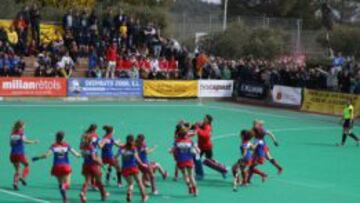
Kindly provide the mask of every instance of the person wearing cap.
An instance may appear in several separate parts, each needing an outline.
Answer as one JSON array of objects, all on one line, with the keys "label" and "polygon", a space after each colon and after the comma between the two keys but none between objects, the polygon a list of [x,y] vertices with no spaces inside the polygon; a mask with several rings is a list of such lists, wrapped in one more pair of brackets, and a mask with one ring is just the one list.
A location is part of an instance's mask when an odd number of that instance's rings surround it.
[{"label": "person wearing cap", "polygon": [[338,146],[344,146],[346,142],[347,136],[349,136],[354,139],[357,143],[358,147],[360,145],[360,141],[359,139],[352,131],[354,119],[354,108],[351,101],[349,100],[343,110],[343,115],[342,119],[343,123],[343,131],[341,144]]}]

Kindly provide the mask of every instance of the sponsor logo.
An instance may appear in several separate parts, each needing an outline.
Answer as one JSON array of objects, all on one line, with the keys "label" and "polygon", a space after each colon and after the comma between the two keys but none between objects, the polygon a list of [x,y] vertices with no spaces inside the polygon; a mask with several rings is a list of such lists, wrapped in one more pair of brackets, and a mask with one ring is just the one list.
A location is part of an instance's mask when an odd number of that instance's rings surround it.
[{"label": "sponsor logo", "polygon": [[227,84],[223,85],[217,84],[219,85],[213,84],[201,84],[200,87],[201,90],[217,90],[215,91],[224,90],[232,90],[232,84]]},{"label": "sponsor logo", "polygon": [[75,80],[71,80],[71,82],[69,84],[69,91],[73,93],[78,94],[81,92],[81,86],[79,81],[74,79]]},{"label": "sponsor logo", "polygon": [[62,88],[60,83],[57,81],[53,80],[49,81],[50,80],[29,81],[25,81],[18,79],[13,79],[15,80],[8,81],[4,81],[2,84],[2,89],[5,90],[59,90]]},{"label": "sponsor logo", "polygon": [[241,85],[241,91],[246,92],[260,94],[262,94],[264,89],[263,87],[259,87],[250,85]]}]

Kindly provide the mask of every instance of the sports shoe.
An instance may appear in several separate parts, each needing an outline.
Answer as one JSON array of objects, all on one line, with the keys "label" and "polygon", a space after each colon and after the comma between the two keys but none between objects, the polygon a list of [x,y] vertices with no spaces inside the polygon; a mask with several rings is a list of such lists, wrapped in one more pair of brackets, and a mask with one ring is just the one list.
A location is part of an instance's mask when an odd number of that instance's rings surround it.
[{"label": "sports shoe", "polygon": [[150,187],[151,185],[149,181],[144,181],[144,186],[146,187]]},{"label": "sports shoe", "polygon": [[131,202],[132,197],[131,193],[127,193],[126,201],[129,202]]},{"label": "sports shoe", "polygon": [[228,178],[227,177],[227,172],[226,172],[222,173],[223,180],[224,179]]},{"label": "sports shoe", "polygon": [[27,183],[24,178],[20,178],[19,180],[22,184],[23,186],[27,186]]},{"label": "sports shoe", "polygon": [[164,181],[165,180],[166,180],[168,176],[168,172],[165,172],[162,177]]},{"label": "sports shoe", "polygon": [[280,167],[278,170],[278,175],[281,175],[283,171],[283,168]]},{"label": "sports shoe", "polygon": [[13,189],[16,191],[20,190],[19,189],[17,184],[13,184]]},{"label": "sports shoe", "polygon": [[149,197],[150,196],[146,195],[142,197],[142,202],[144,203],[148,201]]},{"label": "sports shoe", "polygon": [[105,192],[105,194],[101,195],[101,199],[102,201],[106,201],[106,200],[110,195],[110,193],[109,192]]},{"label": "sports shoe", "polygon": [[262,176],[262,181],[263,183],[266,182],[268,176],[266,174]]},{"label": "sports shoe", "polygon": [[188,188],[188,192],[189,194],[193,194],[193,189],[190,185]]},{"label": "sports shoe", "polygon": [[198,191],[196,186],[195,185],[192,189],[194,197],[197,197],[198,195]]},{"label": "sports shoe", "polygon": [[80,199],[82,203],[86,203],[87,201],[87,199],[84,193],[82,191],[80,194]]}]

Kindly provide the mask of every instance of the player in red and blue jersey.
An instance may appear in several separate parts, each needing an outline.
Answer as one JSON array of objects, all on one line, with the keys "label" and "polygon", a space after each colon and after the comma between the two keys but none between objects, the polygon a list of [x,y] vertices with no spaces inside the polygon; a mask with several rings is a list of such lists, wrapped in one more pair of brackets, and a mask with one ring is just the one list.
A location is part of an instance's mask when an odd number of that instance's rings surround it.
[{"label": "player in red and blue jersey", "polygon": [[[175,128],[174,138],[174,142],[178,137],[179,133],[183,130],[185,130],[187,132],[186,137],[191,138],[195,136],[197,134],[194,131],[194,129],[190,129],[191,127],[190,123],[185,122],[187,121],[181,120],[177,123],[177,124]],[[177,181],[178,177],[178,174],[179,170],[177,166],[175,166],[174,178],[172,179],[175,181]]]},{"label": "player in red and blue jersey", "polygon": [[32,161],[37,161],[41,159],[45,159],[49,157],[49,156],[53,154],[53,164],[51,172],[52,176],[56,177],[58,181],[60,193],[62,197],[64,203],[66,203],[67,199],[66,190],[68,190],[70,186],[71,175],[72,171],[69,159],[68,154],[71,153],[77,157],[81,157],[81,155],[67,144],[64,140],[65,135],[64,132],[60,131],[56,133],[55,137],[55,142],[50,148],[48,152],[42,155],[38,156],[32,158]]},{"label": "player in red and blue jersey", "polygon": [[[80,147],[81,149],[84,142],[84,139],[89,137],[91,138],[91,142],[94,148],[98,151],[99,143],[100,139],[97,133],[97,128],[98,128],[96,124],[91,124],[82,136],[81,138]],[[98,188],[96,184],[96,180],[94,178],[91,182],[91,185],[93,190],[97,190]]]},{"label": "player in red and blue jersey", "polygon": [[83,140],[82,147],[81,146],[82,155],[84,159],[82,171],[83,176],[85,177],[85,181],[83,185],[82,190],[80,194],[81,201],[84,203],[87,202],[86,194],[88,187],[94,179],[96,181],[96,185],[97,187],[100,191],[102,200],[105,201],[106,199],[109,195],[106,191],[101,179],[102,174],[101,171],[101,167],[102,163],[100,158],[97,155],[96,149],[93,144],[92,141],[92,137],[90,136],[85,136]]},{"label": "player in red and blue jersey", "polygon": [[[122,175],[124,176],[128,184],[127,198],[126,198],[128,202],[130,202],[132,198],[132,194],[134,187],[134,180],[136,181],[139,187],[142,197],[142,201],[145,202],[148,200],[148,195],[146,194],[145,187],[139,175],[139,171],[138,164],[140,165],[144,165],[141,161],[140,157],[138,155],[137,150],[135,144],[135,140],[134,136],[130,134],[126,138],[126,144],[121,147],[116,157],[117,158],[121,156]],[[145,167],[147,166],[143,166],[141,167]]]},{"label": "player in red and blue jersey", "polygon": [[200,153],[200,151],[195,145],[191,139],[187,136],[187,131],[183,128],[184,129],[180,130],[172,148],[171,152],[174,154],[176,163],[177,166],[182,173],[185,181],[188,186],[189,190],[189,193],[195,196],[199,195],[198,194],[198,191],[193,171],[194,165],[194,163],[193,158],[196,153]]},{"label": "player in red and blue jersey", "polygon": [[100,139],[97,133],[97,125],[95,124],[91,124],[86,131],[84,135],[89,136],[90,136],[92,145],[97,149],[99,146]]},{"label": "player in red and blue jersey", "polygon": [[[158,171],[160,172],[164,180],[167,178],[168,174],[161,166],[159,163],[154,162],[150,162],[148,158],[148,154],[152,153],[156,148],[157,147],[150,148],[146,145],[145,138],[144,134],[139,134],[136,139],[136,146],[138,154],[140,159],[144,165],[140,165],[139,168],[143,175],[142,181],[147,187],[147,183],[150,179],[150,184],[152,188],[152,193],[156,195],[158,194],[158,192],[156,188],[155,177],[155,172]],[[145,166],[147,167],[142,167]]]},{"label": "player in red and blue jersey", "polygon": [[[234,191],[237,191],[237,187],[239,184],[246,185],[247,183],[247,173],[246,168],[251,166],[252,164],[252,151],[254,147],[251,142],[251,140],[254,135],[253,136],[253,131],[249,130],[243,130],[240,135],[242,143],[241,144],[240,149],[241,157],[233,167],[233,173],[234,177],[233,188]],[[241,177],[242,183],[240,180],[240,175],[241,173]]]},{"label": "player in red and blue jersey", "polygon": [[[10,160],[13,165],[15,169],[15,172],[13,182],[13,186],[14,190],[18,190],[18,184],[19,180],[25,187],[27,185],[26,181],[26,177],[27,177],[30,171],[29,164],[26,157],[25,152],[25,144],[36,144],[39,142],[36,140],[30,140],[26,138],[24,130],[25,130],[25,126],[24,122],[19,120],[19,121],[15,122],[10,137],[10,145],[11,149],[10,156]],[[21,165],[25,166],[24,167],[22,173],[21,172]]]},{"label": "player in red and blue jersey", "polygon": [[265,141],[265,136],[268,135],[272,140],[275,146],[277,146],[279,145],[273,133],[271,133],[271,131],[265,129],[264,126],[264,122],[260,120],[256,120],[254,121],[253,130],[255,134],[255,139],[258,141],[262,141],[264,144],[265,158],[270,161],[271,164],[277,169],[279,174],[281,174],[283,170],[283,169],[276,160],[272,157],[268,146]]},{"label": "player in red and blue jersey", "polygon": [[266,155],[267,147],[264,141],[262,140],[257,139],[254,144],[254,153],[253,153],[251,166],[249,167],[247,179],[246,183],[250,183],[251,181],[252,176],[254,173],[260,175],[261,177],[263,182],[265,182],[267,177],[267,174],[257,168],[258,165],[260,165],[264,164],[266,159]]},{"label": "player in red and blue jersey", "polygon": [[101,155],[103,164],[108,166],[106,174],[106,182],[109,183],[111,174],[112,168],[115,168],[117,172],[117,181],[118,187],[122,187],[121,174],[121,169],[118,163],[115,158],[114,154],[113,153],[113,146],[121,147],[121,145],[120,141],[117,141],[113,138],[114,128],[111,126],[106,125],[102,127],[105,132],[105,135],[99,143],[99,147],[101,148]]}]

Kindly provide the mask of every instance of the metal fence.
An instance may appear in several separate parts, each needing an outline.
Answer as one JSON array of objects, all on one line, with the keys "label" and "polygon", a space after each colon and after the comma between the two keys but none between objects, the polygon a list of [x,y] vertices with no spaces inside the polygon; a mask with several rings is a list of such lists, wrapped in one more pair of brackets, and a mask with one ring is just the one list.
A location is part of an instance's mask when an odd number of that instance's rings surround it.
[{"label": "metal fence", "polygon": [[[317,55],[322,54],[322,48],[316,43],[316,39],[320,32],[321,31],[311,31],[302,29],[302,19],[275,18],[246,16],[238,16],[227,20],[227,24],[234,23],[241,23],[252,28],[262,28],[260,27],[280,29],[286,31],[290,37],[290,44],[287,45],[286,49],[291,53],[302,53],[312,55],[316,54]],[[195,16],[185,12],[172,14],[173,30],[174,37],[182,41],[192,39],[194,39],[197,33],[200,34],[219,32],[223,31],[223,16],[221,12],[209,14],[210,15],[199,15]]]}]

